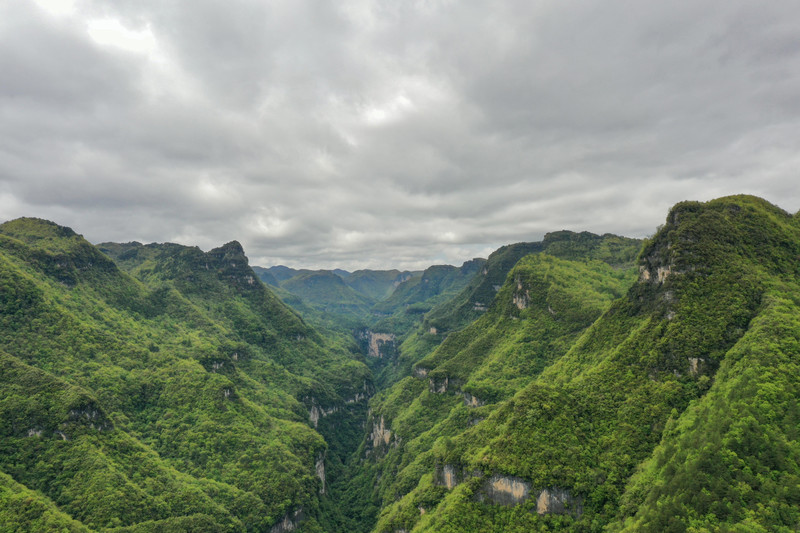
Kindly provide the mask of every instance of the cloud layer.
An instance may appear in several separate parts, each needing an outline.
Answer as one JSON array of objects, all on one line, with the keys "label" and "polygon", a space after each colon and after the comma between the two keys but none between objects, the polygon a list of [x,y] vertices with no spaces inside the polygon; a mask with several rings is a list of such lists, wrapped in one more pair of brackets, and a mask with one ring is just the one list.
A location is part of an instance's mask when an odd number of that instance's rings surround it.
[{"label": "cloud layer", "polygon": [[274,0],[180,1],[4,0],[0,8],[0,219],[37,215],[69,225],[93,241],[174,241],[209,248],[233,239],[241,240],[253,264],[322,267],[423,267],[436,262],[458,263],[510,242],[539,239],[545,232],[564,228],[642,236],[653,232],[673,202],[739,193],[756,193],[792,212],[800,208],[800,5],[790,1],[698,0],[655,3],[628,1],[501,1],[489,3],[421,0],[407,2]]}]

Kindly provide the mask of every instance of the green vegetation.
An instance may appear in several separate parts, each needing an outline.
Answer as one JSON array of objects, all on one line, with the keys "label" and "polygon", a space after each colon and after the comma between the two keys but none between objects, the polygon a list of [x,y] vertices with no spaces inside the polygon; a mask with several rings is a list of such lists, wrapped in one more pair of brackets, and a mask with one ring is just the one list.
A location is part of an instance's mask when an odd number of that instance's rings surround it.
[{"label": "green vegetation", "polygon": [[474,276],[464,288],[452,299],[441,301],[428,312],[417,328],[404,338],[400,351],[399,374],[407,373],[412,365],[431,352],[452,332],[461,330],[484,314],[496,297],[510,270],[527,254],[545,253],[558,258],[574,260],[586,260],[593,259],[605,262],[619,270],[631,269],[641,246],[641,241],[609,234],[600,236],[587,232],[576,233],[568,231],[559,231],[546,234],[542,242],[518,243],[501,247],[490,255],[479,275]]},{"label": "green vegetation", "polygon": [[[376,530],[383,531],[412,527],[420,516],[419,507],[435,507],[447,492],[433,481],[436,476],[436,466],[444,464],[435,450],[475,427],[486,427],[482,421],[567,351],[583,331],[587,328],[618,298],[624,294],[635,278],[632,270],[616,270],[601,261],[570,261],[541,253],[526,256],[512,269],[489,310],[464,330],[452,334],[430,355],[419,361],[414,368],[415,378],[406,378],[372,400],[373,426],[380,415],[391,422],[391,429],[398,444],[385,450],[379,449],[376,455],[385,454],[373,466],[382,476],[379,490],[384,509]],[[396,503],[396,494],[407,495]],[[398,472],[394,477],[387,475],[387,471]]]},{"label": "green vegetation", "polygon": [[393,294],[398,286],[405,286],[406,282],[419,279],[421,273],[393,270],[380,271],[372,270],[361,270],[351,273],[340,269],[330,270],[298,270],[283,266],[275,266],[268,268],[256,267],[252,268],[262,281],[272,286],[278,296],[310,322],[332,334],[347,333],[368,328],[383,316],[394,312],[404,303],[401,299],[394,304],[381,303]]},{"label": "green vegetation", "polygon": [[67,228],[36,219],[21,219],[0,225],[0,435],[0,470],[29,492],[30,506],[9,493],[10,482],[4,482],[5,524],[62,524],[74,530],[120,528],[126,531],[263,531],[302,508],[304,529],[314,531],[322,517],[319,494],[322,484],[314,465],[339,443],[336,432],[325,438],[308,421],[312,406],[358,411],[364,407],[346,402],[370,386],[368,369],[343,346],[324,339],[255,278],[237,242],[208,252],[177,245],[102,245],[117,263]]},{"label": "green vegetation", "polygon": [[[32,218],[0,224],[0,527],[1,531],[140,532],[182,531],[421,532],[791,532],[800,526],[800,218],[752,196],[734,196],[707,202],[681,202],[669,212],[665,225],[644,242],[608,235],[556,231],[540,242],[511,245],[461,267],[434,266],[419,274],[390,271],[296,271],[280,266],[254,272],[236,241],[210,251],[172,244],[90,244],[68,228]],[[393,340],[400,345],[368,357],[366,347]]]},{"label": "green vegetation", "polygon": [[[375,531],[458,531],[795,531],[800,523],[800,448],[797,444],[799,414],[797,400],[800,384],[797,373],[800,233],[796,218],[755,197],[729,197],[707,203],[685,202],[672,209],[664,227],[646,243],[639,257],[640,277],[623,298],[616,300],[599,318],[572,339],[565,338],[560,354],[550,347],[537,375],[511,396],[518,383],[510,369],[515,357],[508,356],[482,381],[471,368],[492,358],[492,343],[480,345],[481,335],[465,333],[481,324],[482,319],[466,329],[460,345],[447,350],[461,335],[455,334],[416,366],[431,381],[427,390],[409,378],[373,400],[373,417],[382,417],[386,428],[401,437],[398,449],[426,441],[408,461],[390,448],[375,463],[376,470],[397,472],[393,482],[382,482],[383,509]],[[453,404],[422,420],[422,414],[436,411],[420,408],[431,389],[442,390],[443,375],[462,389],[485,394],[488,404],[471,408]],[[535,337],[521,342],[502,334],[502,340],[529,349],[548,338],[548,328],[539,326]],[[481,331],[488,336],[503,323],[497,319]],[[593,302],[592,293],[581,290],[580,302]],[[453,397],[441,393],[440,407]],[[503,301],[499,295],[487,318]],[[550,291],[538,290],[539,300]],[[517,268],[530,263],[527,257]]]}]

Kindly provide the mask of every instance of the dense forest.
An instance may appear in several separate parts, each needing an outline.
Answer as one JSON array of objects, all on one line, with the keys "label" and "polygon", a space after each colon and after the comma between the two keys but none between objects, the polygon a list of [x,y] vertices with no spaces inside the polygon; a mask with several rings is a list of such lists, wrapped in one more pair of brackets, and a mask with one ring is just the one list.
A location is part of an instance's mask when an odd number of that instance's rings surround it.
[{"label": "dense forest", "polygon": [[41,219],[21,218],[0,225],[0,531],[109,532],[583,532],[790,532],[800,527],[800,219],[757,197],[733,196],[707,202],[682,202],[671,209],[664,224],[647,240],[564,231],[547,234],[542,241],[505,245],[486,258],[414,271],[295,270],[287,267],[252,267],[237,241],[209,251],[175,244],[90,243],[70,229]]}]

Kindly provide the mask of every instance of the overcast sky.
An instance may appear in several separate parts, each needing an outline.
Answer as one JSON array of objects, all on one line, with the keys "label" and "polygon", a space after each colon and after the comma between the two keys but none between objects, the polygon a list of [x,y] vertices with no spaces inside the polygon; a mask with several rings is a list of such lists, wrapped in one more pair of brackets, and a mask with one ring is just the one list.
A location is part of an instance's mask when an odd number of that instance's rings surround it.
[{"label": "overcast sky", "polygon": [[795,0],[546,1],[246,0],[0,0],[0,220],[36,215],[71,227],[91,241],[173,241],[209,249],[234,239],[241,241],[253,265],[285,264],[296,267],[419,268],[442,262],[457,264],[511,242],[539,240],[547,231],[570,229],[641,237],[652,233],[674,202],[740,193],[758,194],[794,213],[800,206],[800,4]]}]

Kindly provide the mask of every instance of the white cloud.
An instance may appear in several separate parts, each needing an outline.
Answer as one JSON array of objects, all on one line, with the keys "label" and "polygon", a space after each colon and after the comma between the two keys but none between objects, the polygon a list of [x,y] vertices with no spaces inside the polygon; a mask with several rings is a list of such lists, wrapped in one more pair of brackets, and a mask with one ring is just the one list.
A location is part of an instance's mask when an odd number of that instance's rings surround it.
[{"label": "white cloud", "polygon": [[73,227],[93,240],[178,240],[207,248],[235,238],[243,243],[254,264],[287,263],[297,266],[421,267],[434,262],[459,262],[512,241],[539,239],[545,232],[565,228],[642,236],[652,232],[673,202],[744,192],[757,193],[793,212],[800,207],[796,171],[800,149],[800,8],[791,3],[701,0],[634,4],[620,0],[534,3],[508,0],[488,4],[439,1],[388,3],[359,0],[331,3],[246,0],[118,1],[8,0],[0,10],[0,184],[0,216],[39,215]]}]

